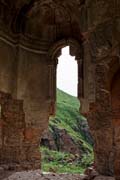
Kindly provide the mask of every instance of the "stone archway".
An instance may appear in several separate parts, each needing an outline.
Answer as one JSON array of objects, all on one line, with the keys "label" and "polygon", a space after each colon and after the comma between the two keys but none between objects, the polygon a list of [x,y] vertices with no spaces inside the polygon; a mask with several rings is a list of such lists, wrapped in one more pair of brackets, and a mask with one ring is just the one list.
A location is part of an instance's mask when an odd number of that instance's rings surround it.
[{"label": "stone archway", "polygon": [[51,103],[50,108],[50,115],[54,115],[55,114],[55,110],[56,94],[56,71],[58,62],[58,58],[61,54],[61,49],[65,47],[65,46],[69,46],[70,48],[70,54],[71,56],[75,56],[76,61],[77,59],[78,67],[78,99],[80,100],[84,98],[84,93],[83,95],[84,90],[83,77],[83,48],[81,44],[76,40],[71,38],[67,39],[64,39],[59,41],[53,45],[50,49],[48,53],[48,57],[49,63],[48,61],[49,77],[49,99]]},{"label": "stone archway", "polygon": [[119,159],[120,155],[120,68],[117,73],[115,75],[113,79],[111,89],[112,105],[112,111],[113,117],[112,115],[113,131],[113,135],[114,151],[114,172],[116,176],[120,178],[120,157]]},{"label": "stone archway", "polygon": [[[56,80],[57,74],[56,69],[57,71],[58,58],[62,53],[62,51],[61,51],[64,47],[69,46],[69,55],[74,56],[77,64],[78,64],[78,84],[76,82],[76,86],[78,85],[78,98],[80,101],[81,103],[81,98],[83,101],[84,97],[84,77],[83,73],[84,71],[83,54],[83,48],[81,44],[79,44],[79,42],[74,39],[64,39],[60,41],[59,41],[52,46],[48,52],[48,60],[47,58],[49,76],[48,86],[49,104],[50,108],[49,109],[49,117],[48,119],[50,120],[53,118],[50,118],[51,116],[55,116],[56,112],[56,88]],[[43,137],[43,138],[45,141],[41,143],[41,146],[43,145],[44,147],[44,142],[46,143],[48,142],[45,142],[48,137],[49,140],[51,134],[49,132],[49,127],[47,130],[47,127],[45,132],[44,130]],[[48,143],[47,147],[51,148],[49,143]],[[44,153],[41,147],[41,150],[41,151],[44,155]],[[42,164],[44,164],[44,161],[42,161]],[[69,147],[66,147],[67,151],[68,150],[67,148]],[[75,154],[75,149],[74,152]],[[42,166],[43,168],[43,165]]]}]

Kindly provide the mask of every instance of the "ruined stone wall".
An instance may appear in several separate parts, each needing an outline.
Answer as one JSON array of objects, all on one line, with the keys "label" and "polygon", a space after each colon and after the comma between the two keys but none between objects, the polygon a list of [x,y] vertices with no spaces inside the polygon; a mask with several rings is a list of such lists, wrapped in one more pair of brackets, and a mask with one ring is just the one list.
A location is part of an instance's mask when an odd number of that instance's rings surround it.
[{"label": "ruined stone wall", "polygon": [[[30,1],[20,1],[20,0],[9,2],[11,1],[4,1],[0,1],[0,27],[1,47],[2,54],[0,59],[1,67],[1,74],[0,81],[1,85],[0,89],[3,93],[8,92],[14,97],[23,101],[23,111],[25,114],[25,119],[23,119],[25,125],[23,146],[21,148],[26,156],[22,161],[23,165],[26,160],[26,167],[31,168],[33,167],[38,168],[40,167],[40,154],[38,149],[41,137],[43,132],[48,125],[49,115],[53,115],[55,111],[56,73],[56,64],[51,57],[48,52],[53,45],[58,41],[62,39],[70,38],[73,31],[76,34],[71,37],[76,37],[77,32],[80,40],[79,28],[73,17],[72,22],[75,26],[75,30],[72,31],[70,18],[62,6],[57,2],[48,3],[49,1],[42,2]],[[77,7],[74,2],[70,3],[70,9],[73,3]],[[59,51],[62,47],[60,46],[56,51]],[[55,7],[57,11],[53,11]],[[66,5],[65,6],[69,4],[68,1]],[[18,158],[16,156],[16,161]],[[73,10],[76,12],[76,9]]]},{"label": "ruined stone wall", "polygon": [[28,47],[29,43],[28,42],[26,46],[26,41],[21,38],[20,42],[18,43],[18,36],[10,36],[1,30],[0,33],[0,82],[1,100],[0,104],[2,109],[0,132],[1,132],[0,141],[0,163],[9,165],[15,168],[24,169],[33,169],[40,168],[40,153],[39,149],[40,141],[43,131],[47,128],[48,124],[49,116],[50,103],[49,90],[49,73],[48,64],[46,56],[47,52],[46,50],[43,51],[44,47],[38,48],[38,50],[35,50],[34,44]]},{"label": "ruined stone wall", "polygon": [[[87,112],[89,125],[92,133],[95,145],[94,144],[95,164],[97,169],[99,173],[106,175],[115,175],[117,179],[120,175],[115,169],[117,165],[115,165],[116,153],[115,154],[114,141],[115,136],[114,133],[114,128],[112,123],[112,119],[113,115],[111,101],[112,96],[110,86],[111,88],[111,81],[114,75],[117,71],[120,65],[118,56],[119,58],[120,29],[119,25],[120,19],[120,15],[118,10],[120,7],[120,2],[112,0],[104,1],[86,1],[81,10],[81,26],[85,40],[83,44],[84,46],[84,94],[87,101],[89,105],[89,111]],[[118,138],[120,135],[118,132]],[[119,160],[118,162],[118,168],[119,166]]]},{"label": "ruined stone wall", "polygon": [[17,57],[16,50],[15,46],[10,44],[4,41],[6,40],[2,37],[0,37],[0,90],[4,92],[8,92],[14,95],[15,97],[16,93],[16,89],[17,75],[16,77],[17,73],[17,60],[16,55]]},{"label": "ruined stone wall", "polygon": [[[18,99],[24,99],[24,107],[26,114],[26,122],[27,126],[35,125],[36,127],[39,126],[44,129],[45,117],[49,116],[48,108],[49,102],[49,72],[48,70],[46,54],[37,54],[20,49],[19,54],[20,54],[19,58],[18,77],[17,85],[18,89],[17,94]],[[41,114],[40,112],[41,109]],[[40,121],[41,119],[41,123]]]},{"label": "ruined stone wall", "polygon": [[[88,120],[94,140],[95,144],[94,148],[96,169],[102,174],[107,175],[116,175],[116,177],[120,177],[117,166],[119,167],[119,160],[117,152],[119,151],[119,143],[116,137],[117,151],[115,151],[114,139],[115,137],[114,133],[115,129],[113,125],[113,112],[111,100],[113,95],[111,92],[111,88],[112,79],[120,66],[119,62],[120,52],[120,2],[117,0],[98,0],[74,1],[76,0],[58,2],[54,1],[49,6],[49,1],[41,2],[32,3],[16,0],[18,1],[0,1],[0,24],[0,47],[0,87],[1,93],[8,92],[18,99],[23,100],[23,111],[20,107],[18,114],[25,113],[25,118],[21,119],[21,123],[25,124],[24,141],[22,150],[24,150],[23,154],[27,154],[25,161],[27,159],[26,166],[32,168],[39,168],[40,155],[38,151],[39,140],[43,131],[47,127],[49,114],[54,114],[55,94],[55,82],[56,74],[55,76],[55,63],[50,61],[58,57],[52,58],[55,54],[51,54],[51,56],[47,56],[49,49],[58,41],[65,38],[67,44],[70,37],[75,38],[82,46],[82,52],[79,54],[75,54],[79,61],[79,74],[80,76],[79,91],[83,88],[83,92],[78,92],[79,95],[82,95],[81,101],[83,105],[84,113],[88,116]],[[60,50],[64,45],[59,43],[56,47],[55,52]],[[13,124],[14,129],[19,129],[19,126]],[[4,151],[1,157],[5,157]],[[16,162],[19,158],[16,154]],[[20,146],[17,148],[22,152]],[[10,102],[10,107],[14,108]],[[13,155],[12,158],[10,161],[14,160]],[[59,4],[63,3],[63,7]],[[80,89],[80,85],[84,86]],[[80,71],[82,69],[83,75]],[[14,118],[10,120],[13,122]],[[18,122],[17,116],[16,121]],[[118,137],[120,136],[118,132]]]},{"label": "ruined stone wall", "polygon": [[113,136],[114,149],[114,153],[115,155],[114,160],[114,164],[115,170],[114,168],[115,173],[119,178],[120,174],[119,172],[120,162],[120,158],[119,160],[120,154],[120,69],[115,75],[112,81],[111,89],[112,107],[112,119],[113,129],[114,127],[113,131],[114,137]]},{"label": "ruined stone wall", "polygon": [[40,168],[40,152],[39,148],[40,144],[40,140],[44,131],[47,127],[48,126],[49,114],[50,105],[49,92],[49,75],[48,64],[46,56],[43,51],[43,54],[27,51],[23,49],[20,49],[19,54],[20,54],[19,59],[18,74],[17,89],[18,87],[17,94],[17,98],[22,100],[23,98],[24,102],[23,106],[25,114],[26,132],[27,144],[29,145],[30,151],[28,151],[29,160],[37,167],[35,168]]},{"label": "ruined stone wall", "polygon": [[25,154],[23,146],[25,139],[24,140],[25,124],[25,118],[23,108],[23,103],[22,101],[13,99],[10,94],[0,92],[0,110],[1,108],[0,115],[0,165],[8,165],[8,167],[15,165],[15,166],[22,162],[23,159],[25,159]]},{"label": "ruined stone wall", "polygon": [[[0,86],[1,94],[1,102],[0,102],[2,110],[1,123],[1,133],[0,140],[1,144],[0,149],[0,164],[11,164],[12,168],[27,169],[33,169],[40,168],[40,153],[39,149],[40,141],[43,131],[47,128],[48,124],[50,107],[49,90],[49,72],[47,59],[45,54],[40,54],[40,52],[31,52],[30,50],[26,50],[22,48],[17,48],[11,52],[12,47],[9,46],[1,41],[2,46],[1,51],[1,60],[0,58],[1,68]],[[12,52],[17,53],[17,56],[13,56]],[[12,99],[12,94],[17,100]],[[5,92],[10,93],[8,96]],[[2,51],[3,48],[6,51]]]},{"label": "ruined stone wall", "polygon": [[33,128],[32,125],[28,128],[26,125],[25,118],[25,114],[23,108],[23,101],[21,100],[13,99],[10,94],[0,92],[0,110],[1,108],[0,117],[0,165],[9,169],[21,170],[24,169],[33,169],[40,168],[40,153],[38,148],[39,146],[39,142],[41,130],[39,127]]}]

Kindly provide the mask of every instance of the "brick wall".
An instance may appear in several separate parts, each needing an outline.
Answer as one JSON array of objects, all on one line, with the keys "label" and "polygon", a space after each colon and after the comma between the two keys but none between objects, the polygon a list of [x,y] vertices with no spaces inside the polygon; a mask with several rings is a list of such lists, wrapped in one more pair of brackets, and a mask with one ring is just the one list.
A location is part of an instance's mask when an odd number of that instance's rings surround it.
[{"label": "brick wall", "polygon": [[25,121],[23,109],[23,102],[18,100],[12,99],[11,95],[6,93],[0,92],[0,110],[1,108],[0,115],[0,164],[19,163],[23,157],[22,158],[23,148],[24,137],[25,125]]}]

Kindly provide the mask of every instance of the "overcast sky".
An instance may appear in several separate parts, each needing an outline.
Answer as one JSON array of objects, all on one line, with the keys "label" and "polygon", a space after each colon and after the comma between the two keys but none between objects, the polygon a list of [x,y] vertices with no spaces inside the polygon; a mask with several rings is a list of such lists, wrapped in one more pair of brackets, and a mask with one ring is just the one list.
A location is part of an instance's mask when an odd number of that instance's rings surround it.
[{"label": "overcast sky", "polygon": [[58,65],[57,70],[57,87],[62,90],[74,96],[77,96],[77,88],[78,80],[78,76],[77,61],[76,62],[75,57],[70,56],[69,53],[69,47],[66,47],[62,49],[62,56],[59,57]]}]

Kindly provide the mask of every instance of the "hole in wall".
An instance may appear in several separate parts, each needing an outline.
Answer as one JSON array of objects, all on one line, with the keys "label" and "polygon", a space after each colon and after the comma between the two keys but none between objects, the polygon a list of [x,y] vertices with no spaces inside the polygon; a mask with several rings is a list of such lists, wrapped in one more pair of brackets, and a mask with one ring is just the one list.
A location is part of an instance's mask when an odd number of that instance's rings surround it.
[{"label": "hole in wall", "polygon": [[83,173],[86,168],[93,162],[93,143],[92,138],[89,132],[87,121],[79,112],[80,103],[77,97],[78,91],[77,93],[78,85],[78,66],[77,61],[74,56],[71,56],[69,50],[69,46],[63,48],[61,56],[58,58],[57,75],[56,73],[57,79],[57,87],[56,92],[57,96],[56,101],[56,112],[55,117],[50,117],[49,126],[43,136],[41,140],[42,164],[42,171],[61,173]]}]

